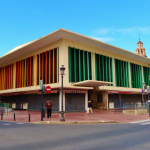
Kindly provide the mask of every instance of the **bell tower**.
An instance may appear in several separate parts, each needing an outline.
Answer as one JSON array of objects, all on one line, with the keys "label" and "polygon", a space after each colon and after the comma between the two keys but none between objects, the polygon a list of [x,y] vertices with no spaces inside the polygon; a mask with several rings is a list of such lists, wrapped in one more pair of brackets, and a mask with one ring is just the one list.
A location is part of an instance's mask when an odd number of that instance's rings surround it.
[{"label": "bell tower", "polygon": [[137,44],[136,53],[136,54],[140,55],[144,57],[147,57],[145,51],[145,47],[144,49],[143,44],[140,40],[140,38]]}]

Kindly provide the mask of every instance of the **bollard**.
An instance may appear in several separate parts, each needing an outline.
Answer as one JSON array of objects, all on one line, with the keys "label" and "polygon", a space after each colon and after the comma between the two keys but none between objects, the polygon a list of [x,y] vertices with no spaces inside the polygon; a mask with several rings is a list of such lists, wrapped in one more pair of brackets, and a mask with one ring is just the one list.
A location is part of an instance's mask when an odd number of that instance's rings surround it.
[{"label": "bollard", "polygon": [[14,122],[15,120],[15,112],[14,114]]},{"label": "bollard", "polygon": [[30,121],[30,113],[29,115],[29,123]]},{"label": "bollard", "polygon": [[3,120],[3,114],[1,114],[1,120]]}]

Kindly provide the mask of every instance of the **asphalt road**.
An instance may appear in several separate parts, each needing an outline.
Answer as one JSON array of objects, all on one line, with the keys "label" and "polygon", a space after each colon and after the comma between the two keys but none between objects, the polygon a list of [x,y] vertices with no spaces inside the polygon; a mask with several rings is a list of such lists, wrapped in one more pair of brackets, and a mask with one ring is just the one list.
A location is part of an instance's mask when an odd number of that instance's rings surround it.
[{"label": "asphalt road", "polygon": [[131,124],[127,123],[123,124],[96,124],[88,125],[90,124],[62,125],[50,125],[43,124],[43,125],[24,123],[25,124],[20,123],[20,124],[13,122],[8,122],[0,121],[0,150],[146,150],[150,149],[150,132],[149,130],[150,124],[145,124],[139,123]]}]

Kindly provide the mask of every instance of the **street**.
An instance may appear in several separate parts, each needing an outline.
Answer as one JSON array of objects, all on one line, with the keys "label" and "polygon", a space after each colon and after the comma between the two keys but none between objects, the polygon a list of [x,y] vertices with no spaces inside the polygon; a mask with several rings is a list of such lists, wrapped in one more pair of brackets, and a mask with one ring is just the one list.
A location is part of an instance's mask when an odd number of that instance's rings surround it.
[{"label": "street", "polygon": [[0,150],[33,150],[37,149],[42,150],[134,150],[145,150],[149,149],[150,145],[149,141],[150,137],[149,130],[149,121],[142,122],[116,124],[68,124],[61,125],[47,124],[36,124],[24,123],[10,122],[0,121]]}]

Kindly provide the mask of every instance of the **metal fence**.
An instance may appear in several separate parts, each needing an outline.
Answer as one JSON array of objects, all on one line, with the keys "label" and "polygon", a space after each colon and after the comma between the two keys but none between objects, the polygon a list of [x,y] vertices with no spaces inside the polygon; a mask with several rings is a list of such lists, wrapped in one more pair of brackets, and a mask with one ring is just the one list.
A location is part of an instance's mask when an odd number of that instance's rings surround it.
[{"label": "metal fence", "polygon": [[123,113],[126,114],[145,114],[149,112],[149,105],[147,103],[143,104],[139,103],[129,103],[127,104],[123,104]]},{"label": "metal fence", "polygon": [[4,116],[5,112],[6,112],[8,116],[8,112],[12,111],[11,103],[0,103],[0,115],[3,114]]},{"label": "metal fence", "polygon": [[0,103],[0,108],[12,108],[11,105],[11,103]]},{"label": "metal fence", "polygon": [[147,109],[148,105],[146,102],[145,104],[139,103],[130,103],[126,104],[123,104],[123,110],[134,110],[143,109]]}]

